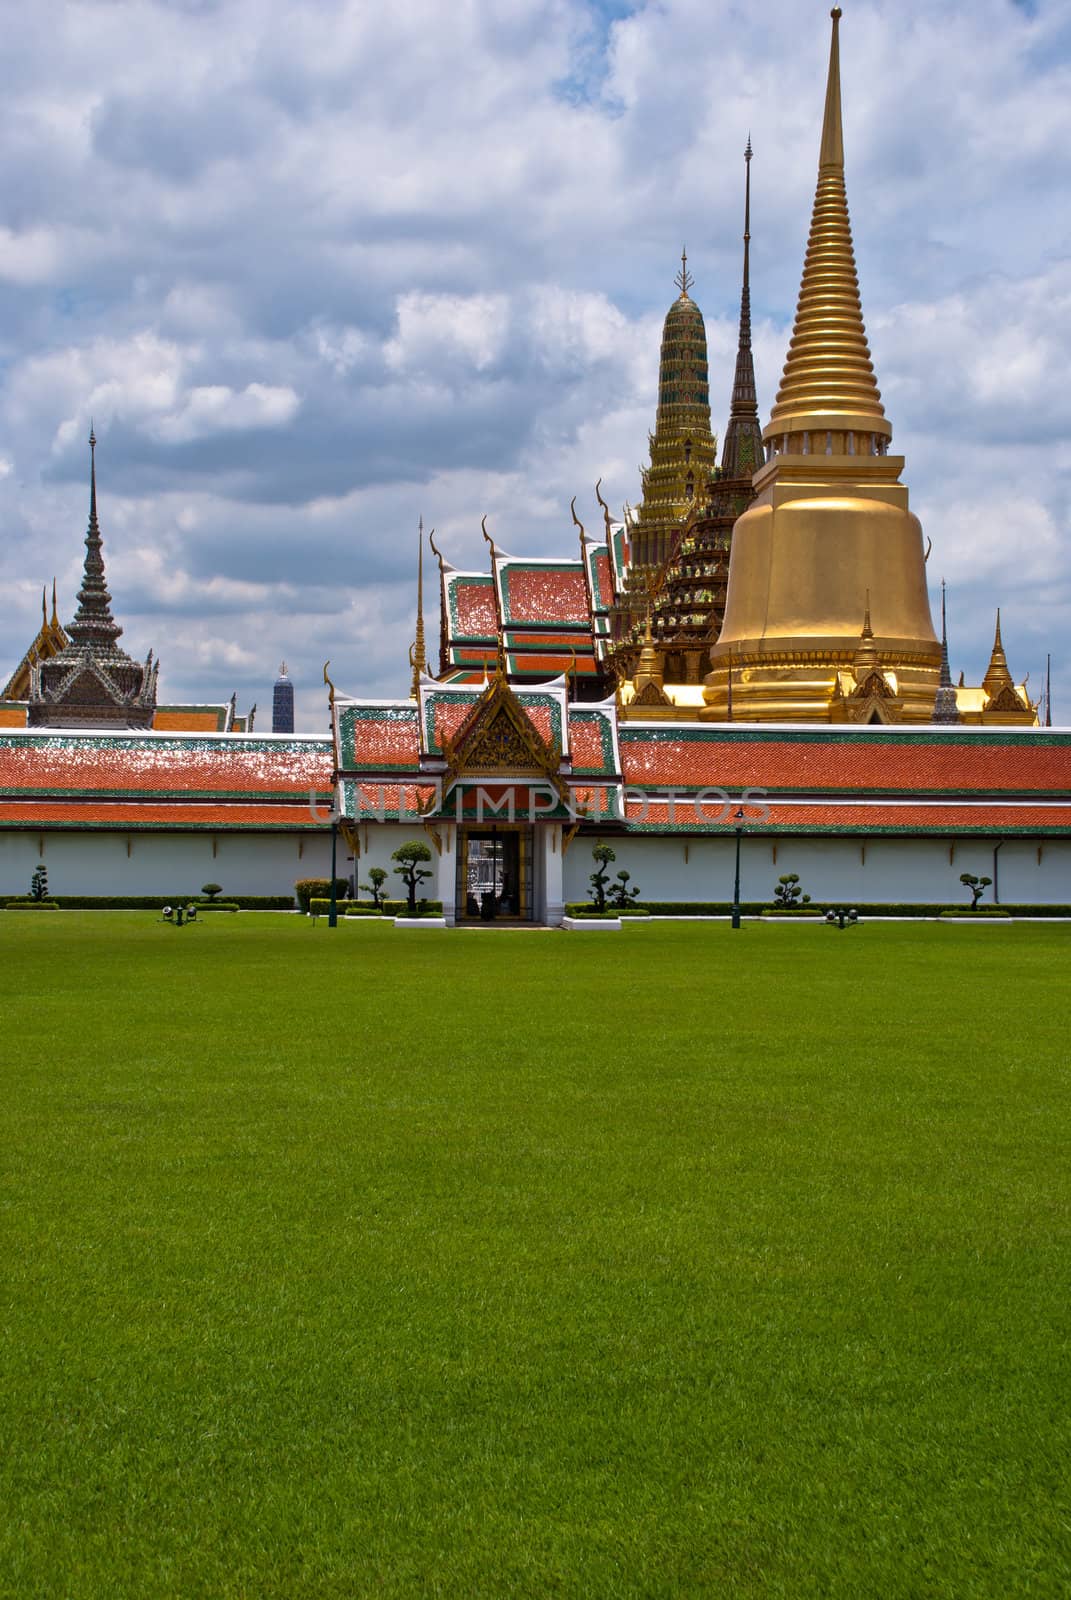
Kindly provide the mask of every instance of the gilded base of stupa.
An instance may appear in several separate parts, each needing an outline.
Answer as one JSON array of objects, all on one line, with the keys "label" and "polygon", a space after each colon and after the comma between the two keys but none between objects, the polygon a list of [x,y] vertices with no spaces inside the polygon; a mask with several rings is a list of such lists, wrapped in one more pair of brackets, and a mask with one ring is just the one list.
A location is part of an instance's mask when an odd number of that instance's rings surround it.
[{"label": "gilded base of stupa", "polygon": [[705,706],[698,719],[715,721],[844,723],[853,722],[930,723],[940,674],[940,645],[934,652],[911,648],[911,642],[877,636],[873,639],[881,664],[872,684],[854,670],[860,641],[831,638],[809,640],[805,649],[800,638],[739,640],[731,657],[721,656],[705,679]]}]

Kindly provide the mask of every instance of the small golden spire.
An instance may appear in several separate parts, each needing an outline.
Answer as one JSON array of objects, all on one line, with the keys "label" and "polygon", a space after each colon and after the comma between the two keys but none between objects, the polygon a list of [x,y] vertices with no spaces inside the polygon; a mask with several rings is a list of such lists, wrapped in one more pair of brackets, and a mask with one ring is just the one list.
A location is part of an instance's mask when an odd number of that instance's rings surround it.
[{"label": "small golden spire", "polygon": [[47,596],[47,586],[42,586],[42,629],[46,629],[48,624],[47,607],[46,594]]},{"label": "small golden spire", "polygon": [[[887,441],[893,433],[884,413],[867,342],[856,271],[845,188],[839,64],[839,8],[834,8],[827,88],[816,195],[792,338],[772,416],[762,435],[767,442],[787,435],[818,434],[812,453],[825,453],[825,432],[857,433]],[[872,453],[861,440],[856,453]]]},{"label": "small golden spire", "polygon": [[654,642],[651,625],[651,608],[649,603],[646,610],[644,641],[633,680],[634,688],[637,694],[648,685],[653,684],[661,690],[663,683],[663,672],[660,654]]},{"label": "small golden spire", "polygon": [[422,565],[424,537],[422,515],[418,524],[418,592],[415,640],[411,656],[412,673],[411,690],[411,698],[417,699],[421,674],[426,670],[425,636],[423,606],[423,584]]},{"label": "small golden spire", "polygon": [[54,576],[52,586],[52,612],[50,622],[51,627],[58,629],[60,625],[58,616],[57,601],[57,592],[56,579]]},{"label": "small golden spire", "polygon": [[687,269],[687,260],[686,247],[682,247],[681,268],[674,280],[675,285],[680,288],[680,298],[689,299],[689,290],[694,284],[694,278]]},{"label": "small golden spire", "polygon": [[996,624],[994,642],[989,665],[981,686],[991,700],[995,698],[1003,688],[1014,687],[1013,679],[1008,665],[1002,641],[1000,621],[1000,611],[998,607],[996,615]]},{"label": "small golden spire", "polygon": [[866,592],[865,615],[858,648],[854,659],[853,668],[856,684],[861,685],[870,674],[880,669],[880,663],[871,622],[870,607],[870,593],[868,588]]}]

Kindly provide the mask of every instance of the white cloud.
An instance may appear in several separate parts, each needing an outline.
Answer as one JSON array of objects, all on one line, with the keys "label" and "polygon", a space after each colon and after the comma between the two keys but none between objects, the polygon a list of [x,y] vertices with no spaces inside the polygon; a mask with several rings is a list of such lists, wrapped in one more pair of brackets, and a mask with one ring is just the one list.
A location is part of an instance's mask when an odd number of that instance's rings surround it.
[{"label": "white cloud", "polygon": [[388,367],[394,371],[425,371],[429,365],[449,368],[457,359],[480,373],[492,364],[502,351],[508,327],[509,303],[504,295],[461,295],[430,294],[414,291],[400,296],[397,305],[397,335],[386,343],[384,355]]},{"label": "white cloud", "polygon": [[291,388],[252,383],[238,393],[224,385],[201,386],[191,389],[185,397],[181,409],[154,420],[149,427],[152,435],[166,443],[177,444],[208,437],[216,433],[263,428],[282,428],[293,418],[301,403],[298,396]]}]

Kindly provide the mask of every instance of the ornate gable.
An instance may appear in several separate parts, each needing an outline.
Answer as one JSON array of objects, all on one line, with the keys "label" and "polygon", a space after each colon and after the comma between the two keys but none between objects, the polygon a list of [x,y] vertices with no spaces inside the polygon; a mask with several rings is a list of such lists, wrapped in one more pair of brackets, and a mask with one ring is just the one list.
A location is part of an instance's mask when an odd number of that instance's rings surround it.
[{"label": "ornate gable", "polygon": [[476,703],[454,737],[444,737],[443,750],[450,782],[467,774],[529,776],[551,779],[558,787],[561,752],[557,744],[542,739],[519,703],[501,667],[495,677]]}]

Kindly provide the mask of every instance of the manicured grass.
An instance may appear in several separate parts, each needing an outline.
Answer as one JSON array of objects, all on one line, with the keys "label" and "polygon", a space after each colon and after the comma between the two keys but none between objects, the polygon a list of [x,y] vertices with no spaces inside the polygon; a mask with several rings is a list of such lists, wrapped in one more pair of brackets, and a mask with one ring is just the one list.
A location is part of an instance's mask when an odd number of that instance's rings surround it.
[{"label": "manicured grass", "polygon": [[620,935],[445,933],[244,913],[178,931],[143,913],[59,913],[43,919],[0,914],[6,1160],[2,1186],[0,1593],[60,1597],[530,1596],[1057,1597],[1071,1586],[1068,967],[1071,927],[995,926],[628,925]]}]

